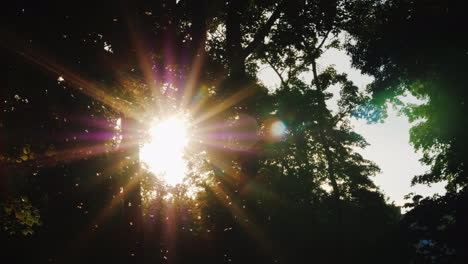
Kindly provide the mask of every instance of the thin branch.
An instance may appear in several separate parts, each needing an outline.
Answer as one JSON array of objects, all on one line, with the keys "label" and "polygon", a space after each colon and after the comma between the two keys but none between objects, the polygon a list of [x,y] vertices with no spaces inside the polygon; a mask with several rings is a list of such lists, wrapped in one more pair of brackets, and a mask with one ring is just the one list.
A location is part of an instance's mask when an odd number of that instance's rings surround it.
[{"label": "thin branch", "polygon": [[331,33],[332,29],[331,27],[327,32],[319,45],[320,46],[317,46],[315,50],[320,50],[324,44],[326,40],[327,39],[329,34]]},{"label": "thin branch", "polygon": [[283,8],[284,4],[285,6],[286,1],[282,1],[278,6],[270,17],[267,21],[256,33],[252,42],[244,49],[243,54],[242,53],[243,58],[247,58],[259,45],[263,43],[264,39],[275,22],[279,17]]},{"label": "thin branch", "polygon": [[345,116],[346,118],[348,114],[347,112],[340,112],[333,118],[336,119],[334,123],[333,121],[333,126],[336,126],[339,122],[344,120]]},{"label": "thin branch", "polygon": [[[320,50],[323,46],[332,30],[332,28],[330,28],[327,32],[318,46],[312,48],[312,50],[313,51],[308,54],[313,54]],[[307,44],[307,41],[305,41],[305,38],[302,34],[301,36],[302,42],[304,43],[304,47],[306,42]]]},{"label": "thin branch", "polygon": [[266,61],[269,65],[274,71],[277,74],[280,79],[282,86],[286,86],[287,84],[284,80],[284,79],[281,74],[275,66],[273,66],[273,65],[266,57],[265,59]]}]

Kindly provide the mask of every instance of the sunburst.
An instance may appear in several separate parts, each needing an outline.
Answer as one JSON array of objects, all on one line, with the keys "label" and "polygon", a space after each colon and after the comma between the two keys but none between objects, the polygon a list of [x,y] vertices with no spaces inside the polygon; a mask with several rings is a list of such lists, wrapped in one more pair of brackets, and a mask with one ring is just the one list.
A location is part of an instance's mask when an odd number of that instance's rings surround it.
[{"label": "sunburst", "polygon": [[166,119],[154,121],[148,130],[149,138],[140,148],[139,154],[140,160],[149,171],[155,175],[160,177],[168,184],[172,186],[182,183],[187,173],[187,162],[184,156],[184,152],[190,140],[188,132],[188,124],[187,119],[180,115],[172,116]]}]

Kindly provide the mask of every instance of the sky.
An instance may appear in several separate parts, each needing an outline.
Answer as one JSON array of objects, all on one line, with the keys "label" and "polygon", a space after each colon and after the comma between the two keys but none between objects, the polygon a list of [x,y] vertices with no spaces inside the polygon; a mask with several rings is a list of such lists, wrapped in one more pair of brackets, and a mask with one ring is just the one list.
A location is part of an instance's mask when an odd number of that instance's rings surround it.
[{"label": "sky", "polygon": [[[401,206],[405,204],[404,196],[412,192],[425,196],[430,196],[436,193],[441,194],[445,193],[444,183],[434,184],[431,186],[421,185],[411,186],[411,179],[416,175],[422,174],[429,170],[429,167],[423,165],[418,161],[422,157],[422,153],[416,152],[409,142],[409,131],[412,125],[408,121],[406,116],[398,114],[398,110],[390,107],[388,112],[388,116],[383,123],[368,124],[366,120],[352,118],[351,121],[355,131],[360,134],[367,140],[370,145],[364,149],[356,149],[363,157],[376,163],[380,168],[382,172],[374,177],[374,182],[383,192],[389,200],[397,205]],[[335,49],[330,49],[324,53],[318,62],[318,70],[322,70],[333,64],[338,73],[347,73],[349,79],[353,81],[356,86],[363,90],[374,78],[364,75],[358,70],[351,67],[351,58],[343,51]],[[278,77],[270,67],[266,66],[261,69],[258,77],[265,85],[271,89],[277,88],[280,82]],[[335,95],[327,103],[332,110],[337,108],[336,103],[338,99],[338,87],[331,87],[329,91]],[[403,101],[414,103],[418,103],[416,98],[409,96]],[[311,74],[306,74],[302,77],[309,82],[312,78]]]}]

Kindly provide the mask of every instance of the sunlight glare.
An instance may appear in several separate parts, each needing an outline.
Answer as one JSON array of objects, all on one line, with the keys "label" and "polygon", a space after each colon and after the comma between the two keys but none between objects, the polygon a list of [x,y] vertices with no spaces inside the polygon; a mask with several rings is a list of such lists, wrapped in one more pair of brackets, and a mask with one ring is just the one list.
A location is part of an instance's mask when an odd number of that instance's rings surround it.
[{"label": "sunlight glare", "polygon": [[169,185],[174,186],[183,182],[187,172],[187,163],[184,157],[184,151],[189,141],[186,129],[186,120],[180,117],[173,117],[159,122],[155,122],[149,129],[149,141],[140,148],[140,159],[144,164],[148,170],[165,181]]}]

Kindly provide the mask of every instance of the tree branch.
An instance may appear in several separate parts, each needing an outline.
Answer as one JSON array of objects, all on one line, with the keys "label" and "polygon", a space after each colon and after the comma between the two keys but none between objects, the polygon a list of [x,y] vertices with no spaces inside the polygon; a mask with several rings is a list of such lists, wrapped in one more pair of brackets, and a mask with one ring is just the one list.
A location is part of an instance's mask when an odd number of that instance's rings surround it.
[{"label": "tree branch", "polygon": [[280,15],[284,5],[285,5],[286,1],[282,1],[278,6],[270,17],[267,21],[256,33],[253,40],[244,50],[242,56],[243,58],[247,58],[260,44],[262,44],[264,39],[273,25],[275,21],[279,18]]},{"label": "tree branch", "polygon": [[332,30],[332,28],[330,28],[327,32],[319,45],[320,46],[317,46],[315,50],[317,51],[317,50],[321,49],[325,42]]},{"label": "tree branch", "polygon": [[274,71],[278,76],[280,79],[282,86],[286,86],[287,84],[284,80],[284,79],[281,74],[276,67],[274,67],[272,63],[266,58],[265,59],[266,61],[269,65]]},{"label": "tree branch", "polygon": [[[313,55],[320,50],[323,46],[325,42],[328,38],[328,37],[332,30],[332,28],[330,28],[327,32],[318,46],[311,48],[312,52],[308,53],[309,54],[313,54]],[[307,43],[307,41],[305,39],[305,38],[302,34],[301,37],[302,41],[304,45],[305,47]],[[314,59],[315,61],[315,58]]]},{"label": "tree branch", "polygon": [[318,91],[323,92],[321,84],[318,78],[317,67],[315,59],[313,59],[311,65],[312,63],[312,68],[313,78],[314,76],[313,81]]}]

